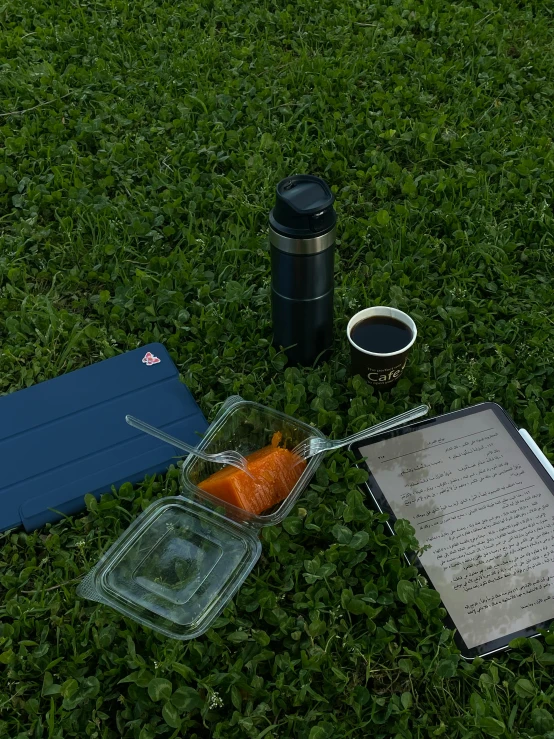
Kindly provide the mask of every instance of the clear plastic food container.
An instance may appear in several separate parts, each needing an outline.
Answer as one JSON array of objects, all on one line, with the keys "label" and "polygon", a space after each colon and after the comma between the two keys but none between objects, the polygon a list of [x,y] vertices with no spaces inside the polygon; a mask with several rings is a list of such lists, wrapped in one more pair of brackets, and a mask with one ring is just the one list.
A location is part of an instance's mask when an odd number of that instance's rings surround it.
[{"label": "clear plastic food container", "polygon": [[[76,590],[80,596],[103,603],[167,636],[182,640],[198,637],[208,629],[250,573],[262,552],[258,534],[261,527],[279,523],[285,518],[308,485],[322,459],[322,454],[311,458],[298,481],[282,502],[260,515],[255,515],[218,499],[199,488],[198,484],[221,467],[193,457],[187,458],[182,467],[182,495],[158,500],[139,516],[102,557]],[[273,434],[278,430],[282,435],[282,443],[289,449],[310,436],[325,437],[319,430],[280,412],[235,396],[225,402],[198,446],[212,453],[232,448],[245,456],[269,444]]]}]

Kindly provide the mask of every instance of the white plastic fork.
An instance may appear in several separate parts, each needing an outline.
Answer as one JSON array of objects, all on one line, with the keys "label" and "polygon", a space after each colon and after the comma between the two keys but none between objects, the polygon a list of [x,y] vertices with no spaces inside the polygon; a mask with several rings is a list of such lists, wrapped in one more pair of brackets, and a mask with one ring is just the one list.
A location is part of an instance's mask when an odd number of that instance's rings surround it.
[{"label": "white plastic fork", "polygon": [[173,446],[196,456],[206,461],[224,465],[231,465],[245,472],[249,477],[253,477],[248,468],[248,462],[240,453],[230,450],[213,454],[207,453],[182,441],[147,423],[130,415],[126,415],[125,420],[129,425],[163,441]]},{"label": "white plastic fork", "polygon": [[353,443],[384,432],[394,428],[404,423],[411,421],[428,413],[429,409],[428,405],[420,405],[418,407],[361,431],[340,440],[333,440],[316,437],[310,437],[299,443],[291,452],[304,460],[321,453],[338,449]]}]

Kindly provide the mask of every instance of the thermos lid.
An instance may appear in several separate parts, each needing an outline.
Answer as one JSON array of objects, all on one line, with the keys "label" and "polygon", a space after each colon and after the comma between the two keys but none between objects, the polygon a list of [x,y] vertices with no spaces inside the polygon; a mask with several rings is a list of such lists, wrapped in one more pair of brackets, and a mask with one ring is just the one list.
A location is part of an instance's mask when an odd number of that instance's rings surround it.
[{"label": "thermos lid", "polygon": [[295,175],[284,179],[279,182],[276,189],[276,203],[269,216],[270,224],[274,230],[288,237],[306,239],[317,237],[333,229],[336,223],[336,213],[333,207],[335,198],[326,182],[320,178],[310,175]]}]

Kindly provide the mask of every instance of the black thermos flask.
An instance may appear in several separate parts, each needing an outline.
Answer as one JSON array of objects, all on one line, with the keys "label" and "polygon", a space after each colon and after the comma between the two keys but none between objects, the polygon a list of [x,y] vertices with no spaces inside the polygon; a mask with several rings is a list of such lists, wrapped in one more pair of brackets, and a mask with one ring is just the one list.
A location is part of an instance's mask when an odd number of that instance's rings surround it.
[{"label": "black thermos flask", "polygon": [[295,175],[280,181],[276,189],[276,203],[270,214],[269,238],[271,246],[273,342],[276,347],[284,347],[290,364],[311,365],[330,349],[333,337],[334,247],[336,227],[336,213],[333,207],[334,196],[329,187],[322,179],[309,175]]}]

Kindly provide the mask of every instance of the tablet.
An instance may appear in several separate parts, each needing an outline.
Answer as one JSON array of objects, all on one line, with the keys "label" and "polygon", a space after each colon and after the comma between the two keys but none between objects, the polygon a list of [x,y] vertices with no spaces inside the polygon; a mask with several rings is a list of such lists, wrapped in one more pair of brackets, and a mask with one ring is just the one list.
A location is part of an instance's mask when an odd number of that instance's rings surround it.
[{"label": "tablet", "polygon": [[470,659],[505,649],[513,638],[535,636],[554,619],[554,481],[531,450],[504,409],[495,403],[484,403],[427,420],[352,445],[360,466],[369,472],[368,488],[377,508],[389,514],[390,529],[396,519],[407,519],[413,526],[422,551],[416,563],[439,594],[448,613],[448,625],[455,630],[455,640],[463,656]]}]

